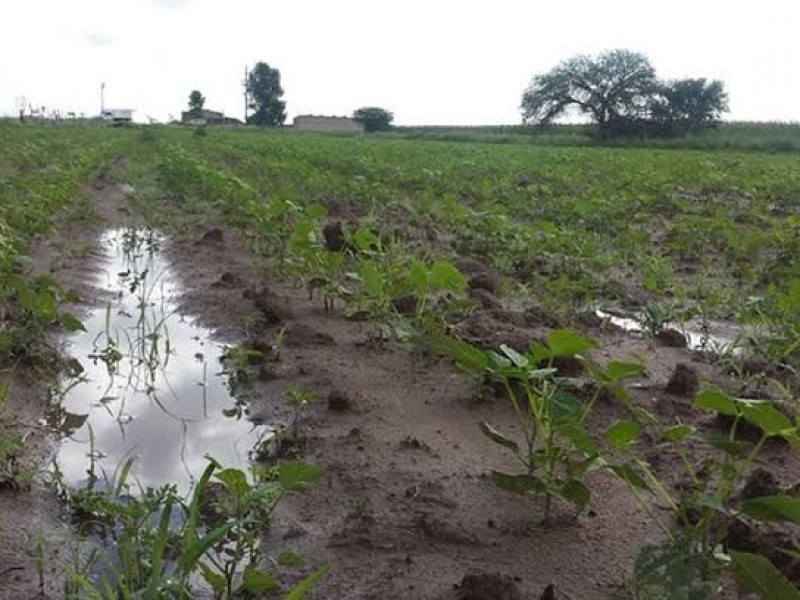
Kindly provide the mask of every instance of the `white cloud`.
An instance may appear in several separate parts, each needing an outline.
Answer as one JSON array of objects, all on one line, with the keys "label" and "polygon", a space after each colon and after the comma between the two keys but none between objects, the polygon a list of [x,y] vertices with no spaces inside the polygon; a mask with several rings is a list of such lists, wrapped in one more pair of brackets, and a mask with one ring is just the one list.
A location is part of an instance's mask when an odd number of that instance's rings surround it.
[{"label": "white cloud", "polygon": [[84,35],[84,40],[89,46],[94,47],[108,47],[114,45],[113,39],[109,36],[101,34],[95,33],[88,33]]}]

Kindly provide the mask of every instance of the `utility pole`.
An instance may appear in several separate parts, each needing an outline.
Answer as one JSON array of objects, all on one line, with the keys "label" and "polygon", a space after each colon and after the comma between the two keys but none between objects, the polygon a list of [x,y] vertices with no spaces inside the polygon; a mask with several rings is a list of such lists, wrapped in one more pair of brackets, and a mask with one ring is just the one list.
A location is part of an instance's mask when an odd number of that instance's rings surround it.
[{"label": "utility pole", "polygon": [[244,86],[244,123],[247,124],[248,110],[249,101],[247,88],[248,86],[248,68],[245,64],[245,75],[243,84]]},{"label": "utility pole", "polygon": [[103,114],[105,109],[104,108],[104,98],[105,82],[102,82],[100,88],[101,112],[100,110],[101,117]]}]

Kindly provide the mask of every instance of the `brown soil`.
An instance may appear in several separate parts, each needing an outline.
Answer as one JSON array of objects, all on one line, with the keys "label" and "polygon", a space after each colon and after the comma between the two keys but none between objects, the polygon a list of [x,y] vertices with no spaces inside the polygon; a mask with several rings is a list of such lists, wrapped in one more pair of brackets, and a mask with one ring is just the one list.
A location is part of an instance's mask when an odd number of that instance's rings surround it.
[{"label": "brown soil", "polygon": [[[512,435],[519,430],[509,403],[486,393],[474,380],[442,361],[428,365],[401,346],[371,341],[369,324],[347,320],[340,311],[326,311],[321,300],[308,301],[307,291],[269,276],[253,259],[243,239],[223,225],[192,216],[180,236],[173,237],[166,250],[184,285],[180,311],[196,316],[226,341],[271,340],[283,328],[285,340],[278,356],[252,368],[257,375],[245,390],[253,420],[266,423],[287,422],[291,410],[281,396],[287,382],[316,391],[320,399],[302,422],[302,455],[324,468],[324,479],[307,494],[292,496],[281,504],[268,540],[275,553],[291,548],[308,557],[312,564],[329,564],[331,569],[312,596],[319,599],[598,598],[624,597],[623,588],[641,545],[658,540],[660,534],[634,504],[621,482],[605,474],[593,474],[589,480],[593,495],[589,508],[574,522],[567,507],[558,506],[556,524],[541,527],[542,505],[538,499],[515,496],[492,488],[484,477],[493,469],[515,471],[518,465],[481,434],[477,424],[486,420]],[[712,428],[714,423],[692,414],[689,401],[665,390],[678,365],[690,366],[698,382],[727,383],[699,354],[630,336],[615,328],[595,324],[586,332],[601,343],[593,358],[600,362],[645,357],[649,370],[631,389],[638,403],[660,414]],[[71,257],[77,244],[96,243],[100,230],[132,220],[122,191],[100,179],[87,189],[98,219],[80,222],[38,246],[39,266],[92,301],[92,256]],[[30,554],[31,535],[43,518],[30,507],[44,495],[0,492],[0,517],[15,527],[0,534],[0,595],[32,598],[37,592],[35,557]],[[487,348],[506,343],[519,349],[547,334],[547,328],[528,313],[478,308],[451,326],[454,332]],[[40,386],[22,386],[12,396],[12,405],[47,447],[46,430],[36,424],[46,403]],[[781,465],[782,481],[796,482],[800,469],[784,447],[768,447],[766,458]],[[593,426],[598,433],[624,414],[612,401],[600,401]],[[678,458],[653,451],[654,467],[668,479]],[[473,288],[494,293],[498,281],[489,277]],[[488,273],[478,262],[473,271]]]}]

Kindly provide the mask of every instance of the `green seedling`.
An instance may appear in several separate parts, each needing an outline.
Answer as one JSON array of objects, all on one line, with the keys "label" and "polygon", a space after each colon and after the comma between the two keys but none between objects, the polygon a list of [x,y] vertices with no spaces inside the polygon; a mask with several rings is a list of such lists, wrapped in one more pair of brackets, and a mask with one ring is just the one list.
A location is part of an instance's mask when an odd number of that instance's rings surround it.
[{"label": "green seedling", "polygon": [[[747,579],[750,586],[761,592],[779,584],[776,569],[764,569],[760,559],[752,555],[728,551],[725,542],[727,533],[738,519],[748,526],[753,519],[769,521],[793,518],[800,522],[800,502],[787,496],[759,499],[737,499],[735,493],[758,460],[765,443],[772,438],[782,438],[794,448],[800,448],[797,425],[767,401],[736,399],[723,392],[709,389],[700,393],[693,404],[696,410],[712,412],[731,420],[728,435],[699,437],[694,427],[683,424],[667,425],[645,410],[630,403],[634,419],[617,421],[605,432],[606,451],[595,450],[603,455],[606,466],[626,483],[635,501],[662,531],[665,537],[664,542],[644,549],[637,560],[634,575],[634,585],[644,598],[654,593],[674,598],[713,598],[724,573],[731,570]],[[683,467],[686,480],[677,493],[672,491],[636,450],[636,443],[645,427],[651,430],[663,452],[674,451]],[[707,444],[712,451],[700,466],[694,464],[689,452],[690,446],[701,442]],[[737,433],[745,422],[760,429],[761,435],[756,443],[742,441]],[[680,526],[676,533],[646,496],[654,497],[658,506],[669,511]]]},{"label": "green seedling", "polygon": [[452,340],[445,342],[459,365],[487,377],[501,386],[512,405],[523,435],[521,444],[485,421],[480,428],[489,439],[510,451],[524,467],[525,472],[519,475],[494,471],[489,479],[498,487],[518,493],[543,495],[544,499],[543,522],[549,522],[551,515],[551,500],[555,496],[573,504],[577,515],[588,505],[591,494],[583,480],[586,474],[598,466],[596,453],[587,453],[583,442],[588,436],[583,426],[591,411],[593,400],[586,405],[569,391],[571,382],[557,378],[556,360],[573,359],[592,349],[596,343],[569,330],[557,330],[548,335],[547,344],[532,343],[530,350],[523,354],[507,346],[501,346],[500,352],[482,352],[464,343]]},{"label": "green seedling", "polygon": [[318,401],[318,396],[316,392],[298,387],[292,384],[288,384],[285,389],[290,401],[293,411],[292,424],[291,426],[295,442],[298,440],[299,422],[302,416],[302,411],[312,404]]},{"label": "green seedling", "polygon": [[[280,593],[283,589],[276,577],[262,566],[266,556],[262,535],[279,503],[287,494],[303,492],[320,477],[320,470],[309,464],[292,462],[274,466],[254,480],[239,469],[223,469],[212,459],[196,484],[189,499],[179,498],[173,486],[165,486],[157,490],[141,490],[135,496],[127,492],[134,460],[128,459],[107,483],[105,492],[73,491],[69,501],[71,506],[100,529],[99,533],[108,539],[107,550],[96,553],[90,562],[76,562],[67,581],[70,593],[111,600],[119,597],[156,598],[193,598],[198,591],[197,582],[202,579],[215,598],[226,599]],[[289,597],[305,598],[325,572],[324,568],[316,571],[288,592]],[[101,573],[99,579],[91,573]]]}]

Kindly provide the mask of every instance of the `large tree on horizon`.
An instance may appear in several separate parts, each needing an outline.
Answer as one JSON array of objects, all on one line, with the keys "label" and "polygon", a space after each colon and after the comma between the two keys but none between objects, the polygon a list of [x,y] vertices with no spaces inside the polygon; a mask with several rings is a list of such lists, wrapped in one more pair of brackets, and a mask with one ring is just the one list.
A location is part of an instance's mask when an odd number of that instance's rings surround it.
[{"label": "large tree on horizon", "polygon": [[250,72],[247,79],[246,89],[250,99],[248,106],[255,112],[248,116],[247,122],[253,124],[264,127],[280,127],[286,119],[286,103],[282,100],[283,90],[281,86],[279,70],[271,67],[266,63],[258,62]]},{"label": "large tree on horizon", "polygon": [[548,124],[571,109],[576,109],[581,113],[589,116],[597,125],[602,136],[615,122],[640,118],[646,114],[650,98],[659,87],[655,71],[645,55],[628,50],[616,49],[601,53],[596,56],[581,55],[565,60],[548,72],[535,77],[523,94],[521,109],[524,122],[534,124]]}]

